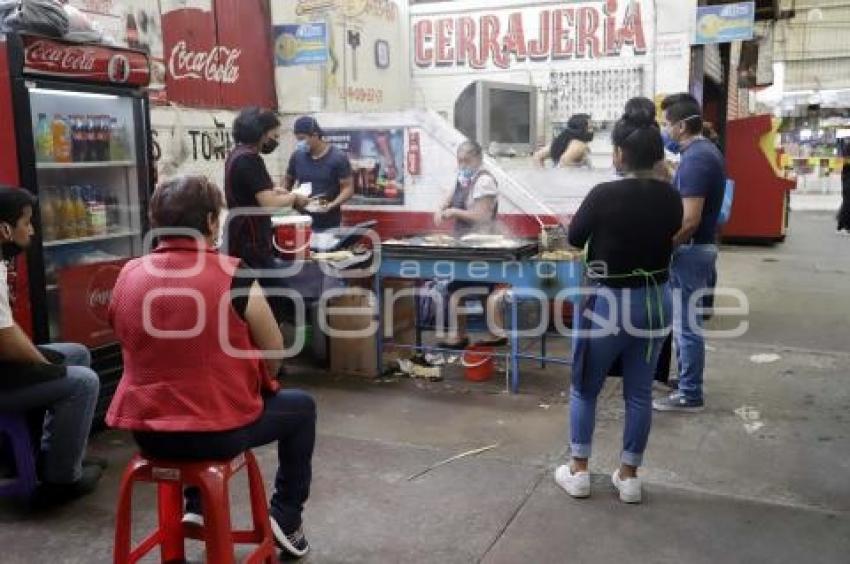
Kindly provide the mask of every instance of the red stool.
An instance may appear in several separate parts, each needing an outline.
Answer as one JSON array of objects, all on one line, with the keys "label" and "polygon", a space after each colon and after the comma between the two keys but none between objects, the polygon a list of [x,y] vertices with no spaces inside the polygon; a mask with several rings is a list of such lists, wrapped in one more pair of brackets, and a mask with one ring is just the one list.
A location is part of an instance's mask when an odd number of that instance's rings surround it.
[{"label": "red stool", "polygon": [[[206,547],[206,562],[210,564],[234,564],[234,544],[259,544],[258,548],[246,558],[245,563],[275,563],[277,556],[270,524],[262,476],[254,456],[249,450],[229,461],[179,462],[173,461],[149,460],[138,454],[129,462],[123,476],[119,494],[114,547],[114,564],[135,563],[154,548],[160,545],[162,562],[185,562],[184,539],[204,540]],[[131,549],[131,528],[132,490],[134,482],[156,482],[158,489],[159,528],[139,544],[135,549]],[[231,524],[228,482],[242,467],[247,467],[254,530],[250,531],[232,531]],[[200,487],[204,521],[204,527],[182,524],[184,486]]]}]

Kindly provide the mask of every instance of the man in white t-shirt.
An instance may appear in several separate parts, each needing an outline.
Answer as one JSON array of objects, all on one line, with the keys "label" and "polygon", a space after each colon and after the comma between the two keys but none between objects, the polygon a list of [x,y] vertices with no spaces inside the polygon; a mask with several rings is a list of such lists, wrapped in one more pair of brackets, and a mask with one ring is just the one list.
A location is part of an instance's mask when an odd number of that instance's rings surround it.
[{"label": "man in white t-shirt", "polygon": [[89,367],[91,361],[89,351],[79,344],[59,343],[37,347],[14,320],[9,299],[7,263],[27,248],[34,233],[32,218],[36,200],[30,193],[23,189],[0,186],[0,413],[19,413],[30,419],[36,416],[41,424],[40,450],[38,464],[40,483],[37,501],[51,504],[70,500],[93,491],[103,472],[102,463],[83,461],[99,389],[99,377]]}]

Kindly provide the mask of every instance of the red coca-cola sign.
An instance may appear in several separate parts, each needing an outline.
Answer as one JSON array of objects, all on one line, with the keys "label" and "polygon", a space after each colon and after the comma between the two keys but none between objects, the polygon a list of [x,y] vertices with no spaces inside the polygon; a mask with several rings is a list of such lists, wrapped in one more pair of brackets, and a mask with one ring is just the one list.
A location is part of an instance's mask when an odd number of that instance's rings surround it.
[{"label": "red coca-cola sign", "polygon": [[149,60],[144,53],[95,45],[73,43],[26,35],[23,39],[24,45],[24,74],[55,77],[92,82],[136,86],[142,87],[149,85],[151,74]]},{"label": "red coca-cola sign", "polygon": [[82,265],[59,270],[58,275],[60,294],[60,336],[62,340],[82,343],[90,347],[102,346],[116,340],[108,320],[108,308],[114,286],[125,261],[120,260],[89,265]]},{"label": "red coca-cola sign", "polygon": [[203,108],[239,108],[251,105],[273,108],[276,104],[271,36],[271,23],[267,0],[196,0],[189,3],[172,2],[163,4],[162,23],[164,50],[167,66],[166,82],[168,99],[184,105]]}]

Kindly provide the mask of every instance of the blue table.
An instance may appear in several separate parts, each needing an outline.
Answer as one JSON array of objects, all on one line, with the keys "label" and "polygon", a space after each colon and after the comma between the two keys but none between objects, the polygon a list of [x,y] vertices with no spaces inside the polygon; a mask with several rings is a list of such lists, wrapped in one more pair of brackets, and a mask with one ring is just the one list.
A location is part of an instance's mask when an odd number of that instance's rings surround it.
[{"label": "blue table", "polygon": [[[511,392],[516,393],[519,388],[519,361],[523,359],[540,360],[544,367],[546,362],[569,365],[571,360],[546,356],[544,332],[542,350],[540,356],[523,353],[519,350],[520,331],[518,327],[518,301],[523,298],[550,299],[565,299],[573,302],[573,332],[579,325],[580,309],[576,306],[581,297],[579,291],[582,286],[584,271],[583,263],[579,259],[568,261],[549,261],[533,259],[511,262],[478,260],[474,261],[458,260],[433,260],[390,258],[382,257],[374,281],[374,290],[381,304],[378,308],[377,365],[383,367],[384,333],[383,281],[388,278],[412,280],[426,280],[444,278],[460,281],[505,284],[511,287],[509,294],[511,304],[507,330],[509,337],[509,371]],[[417,337],[415,345],[392,345],[399,348],[438,350],[433,347],[423,347],[417,318]]]}]

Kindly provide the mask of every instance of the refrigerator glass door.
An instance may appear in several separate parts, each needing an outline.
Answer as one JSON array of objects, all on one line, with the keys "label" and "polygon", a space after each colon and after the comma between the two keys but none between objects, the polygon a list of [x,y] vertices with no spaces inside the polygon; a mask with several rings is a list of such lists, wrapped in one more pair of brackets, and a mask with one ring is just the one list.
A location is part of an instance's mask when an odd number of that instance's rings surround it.
[{"label": "refrigerator glass door", "polygon": [[77,341],[93,348],[115,341],[107,320],[107,309],[113,286],[123,263],[141,253],[143,227],[139,180],[139,153],[136,146],[137,106],[142,101],[131,97],[31,87],[30,96],[36,172],[42,223],[37,229],[43,242],[50,341]]}]

